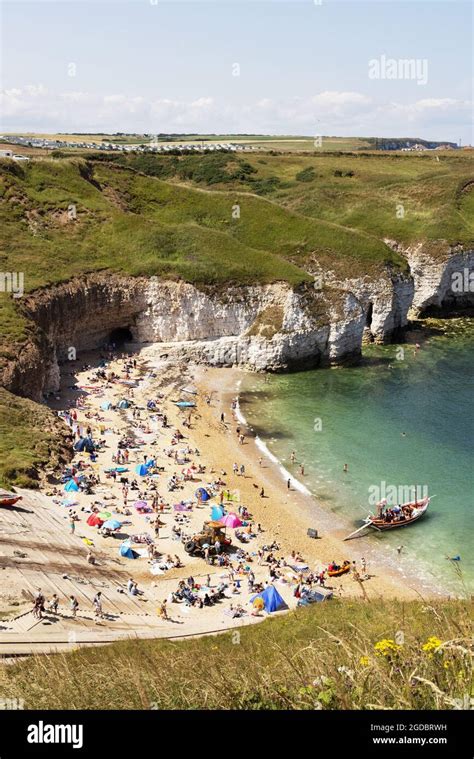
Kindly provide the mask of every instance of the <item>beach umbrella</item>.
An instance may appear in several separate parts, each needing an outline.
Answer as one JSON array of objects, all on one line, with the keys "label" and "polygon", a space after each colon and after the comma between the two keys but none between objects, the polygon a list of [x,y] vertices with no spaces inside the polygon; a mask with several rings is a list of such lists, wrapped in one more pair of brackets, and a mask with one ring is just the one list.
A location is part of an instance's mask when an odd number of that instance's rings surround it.
[{"label": "beach umbrella", "polygon": [[122,523],[115,519],[110,519],[105,522],[104,521],[103,527],[110,530],[115,530],[119,529],[122,525]]},{"label": "beach umbrella", "polygon": [[89,516],[87,520],[87,524],[90,526],[100,526],[103,524],[104,520],[103,520],[96,514],[94,513]]},{"label": "beach umbrella", "polygon": [[242,525],[242,521],[240,519],[236,514],[231,513],[226,515],[218,521],[227,527],[234,528],[238,527]]},{"label": "beach umbrella", "polygon": [[147,502],[144,500],[139,500],[134,503],[134,507],[138,509],[139,508],[143,508],[147,506]]},{"label": "beach umbrella", "polygon": [[112,516],[110,512],[105,511],[98,513],[99,518],[105,521],[111,517]]}]

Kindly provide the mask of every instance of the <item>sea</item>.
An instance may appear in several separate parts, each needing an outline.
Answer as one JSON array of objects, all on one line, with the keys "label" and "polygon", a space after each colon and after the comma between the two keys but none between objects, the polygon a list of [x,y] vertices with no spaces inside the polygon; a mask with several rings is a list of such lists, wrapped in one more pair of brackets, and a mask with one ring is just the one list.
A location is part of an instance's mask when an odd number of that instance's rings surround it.
[{"label": "sea", "polygon": [[[359,527],[376,502],[385,497],[392,504],[427,495],[432,497],[427,514],[416,524],[388,533],[370,532],[368,540],[387,554],[397,555],[397,547],[402,545],[402,555],[419,577],[444,592],[460,595],[473,591],[474,575],[474,474],[473,459],[474,321],[465,317],[440,321],[428,320],[419,331],[408,333],[407,343],[365,346],[359,365],[271,375],[249,374],[241,381],[240,412],[257,436],[260,447],[280,467],[282,478],[292,477],[294,486],[313,497],[313,501],[347,527],[348,534]],[[295,463],[290,462],[292,450],[297,458]],[[304,466],[304,476],[300,471],[301,462]]]}]

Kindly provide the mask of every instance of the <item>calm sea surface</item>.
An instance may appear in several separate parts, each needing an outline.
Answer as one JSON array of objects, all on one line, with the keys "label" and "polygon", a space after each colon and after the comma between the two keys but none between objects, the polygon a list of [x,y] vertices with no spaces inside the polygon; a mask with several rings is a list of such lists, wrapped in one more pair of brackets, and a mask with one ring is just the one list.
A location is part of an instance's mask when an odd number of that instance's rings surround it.
[{"label": "calm sea surface", "polygon": [[[364,362],[355,368],[334,368],[283,375],[248,375],[242,384],[241,409],[248,422],[271,451],[294,476],[300,479],[324,507],[346,520],[350,532],[358,526],[379,498],[386,496],[393,502],[399,502],[417,486],[419,494],[425,491],[434,496],[426,516],[415,525],[387,534],[374,533],[371,538],[375,547],[380,540],[393,549],[400,544],[412,564],[419,565],[420,575],[450,589],[461,589],[455,568],[461,568],[464,582],[469,586],[474,579],[473,521],[474,511],[473,443],[474,327],[473,321],[456,319],[447,323],[447,332],[426,339],[415,356],[413,345],[370,346],[364,350]],[[298,466],[290,463],[291,450],[296,450],[297,460],[305,464],[305,477],[300,476]],[[453,563],[445,557],[461,556],[461,561]]]}]

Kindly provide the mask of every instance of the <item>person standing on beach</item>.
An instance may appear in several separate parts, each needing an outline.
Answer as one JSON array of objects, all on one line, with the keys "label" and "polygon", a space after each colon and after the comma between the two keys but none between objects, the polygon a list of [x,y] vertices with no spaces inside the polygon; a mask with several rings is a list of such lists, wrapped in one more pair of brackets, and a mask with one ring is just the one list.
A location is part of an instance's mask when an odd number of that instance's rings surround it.
[{"label": "person standing on beach", "polygon": [[75,521],[73,517],[71,517],[70,520],[70,534],[74,535],[75,533]]},{"label": "person standing on beach", "polygon": [[260,497],[263,498],[265,497],[265,494],[264,489],[262,486],[260,493]]},{"label": "person standing on beach", "polygon": [[103,618],[102,604],[101,595],[101,591],[98,591],[93,600],[95,619],[96,624],[98,620]]},{"label": "person standing on beach", "polygon": [[291,487],[291,480],[289,477],[287,480],[287,488],[290,489]]},{"label": "person standing on beach", "polygon": [[290,460],[292,464],[294,464],[296,460],[296,455],[294,449],[291,453]]},{"label": "person standing on beach", "polygon": [[75,596],[71,595],[70,598],[70,604],[71,614],[72,618],[76,618],[77,610],[79,606],[79,604]]},{"label": "person standing on beach", "polygon": [[304,463],[301,463],[300,468],[300,474],[303,475],[305,474],[305,468]]},{"label": "person standing on beach", "polygon": [[343,470],[346,474],[348,471],[348,465],[346,462],[343,467]]},{"label": "person standing on beach", "polygon": [[220,421],[223,423],[225,423],[225,415],[223,411],[220,416]]},{"label": "person standing on beach", "polygon": [[49,611],[55,614],[59,613],[58,612],[58,609],[59,599],[56,593],[52,595],[52,597],[49,608]]}]

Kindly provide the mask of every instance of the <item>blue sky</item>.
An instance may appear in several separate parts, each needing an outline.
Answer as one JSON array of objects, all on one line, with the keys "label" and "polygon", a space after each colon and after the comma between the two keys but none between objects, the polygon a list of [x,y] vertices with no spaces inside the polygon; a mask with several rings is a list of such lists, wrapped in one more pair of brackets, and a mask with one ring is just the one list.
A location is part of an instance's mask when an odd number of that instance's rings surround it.
[{"label": "blue sky", "polygon": [[[2,2],[2,131],[103,131],[262,132],[280,134],[399,135],[472,142],[472,6],[460,0],[383,1],[323,0],[320,6],[312,0],[248,0],[211,2],[171,0],[124,0],[7,2]],[[380,66],[379,78],[369,78],[370,61]],[[409,74],[397,63],[401,60],[414,60]],[[391,60],[394,77],[387,78],[387,64]]]}]

